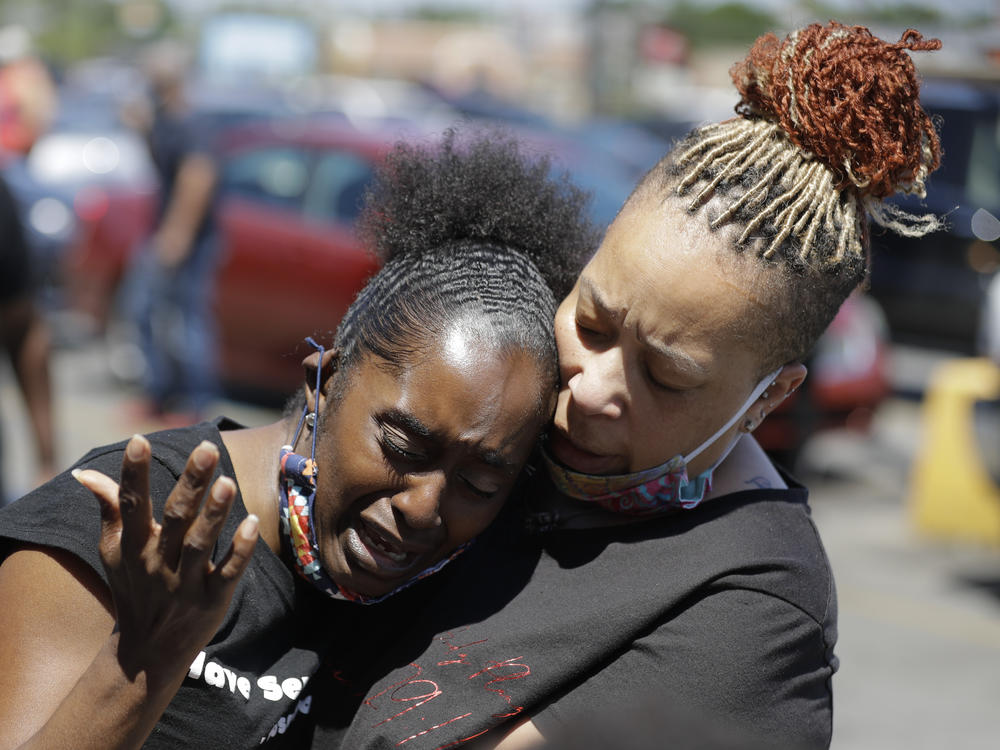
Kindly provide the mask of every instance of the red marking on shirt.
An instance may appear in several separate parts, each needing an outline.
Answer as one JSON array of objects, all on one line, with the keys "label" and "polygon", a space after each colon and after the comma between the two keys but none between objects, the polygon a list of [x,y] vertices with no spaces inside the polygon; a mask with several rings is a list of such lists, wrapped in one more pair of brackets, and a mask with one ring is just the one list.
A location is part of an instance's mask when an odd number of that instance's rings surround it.
[{"label": "red marking on shirt", "polygon": [[[451,652],[458,651],[474,646],[486,643],[489,639],[482,639],[460,645],[457,645],[451,642],[457,634],[467,629],[467,626],[454,631],[448,631],[438,636],[438,640]],[[470,664],[467,653],[462,652],[458,654],[458,658],[444,660],[437,662],[437,666],[444,666],[456,664]]]},{"label": "red marking on shirt", "polygon": [[[445,694],[438,682],[428,678],[434,669],[427,673],[422,666],[415,662],[409,664],[412,670],[409,675],[367,698],[363,703],[375,711],[392,710],[392,704],[405,704],[402,710],[370,726],[376,728],[409,714],[408,719],[419,723],[431,720],[423,711],[419,714],[411,714],[414,710]],[[489,714],[490,718],[504,720],[518,715],[524,711],[524,706],[515,704],[505,688],[499,686],[506,681],[524,679],[532,674],[530,666],[522,661],[524,657],[515,657],[506,660],[485,662],[485,666],[468,675],[468,680],[488,676],[481,687],[504,700],[508,707],[506,712]],[[463,664],[475,668],[484,662],[474,663],[466,649],[487,643],[488,638],[461,644],[454,643],[457,636],[464,628],[437,636],[437,640],[451,652],[455,654],[455,658],[439,661],[434,665],[439,667]],[[473,710],[411,734],[395,743],[397,747],[473,715]],[[464,737],[438,746],[434,750],[444,750],[464,744],[487,733],[492,726]],[[382,706],[377,700],[387,696],[392,703]],[[446,710],[448,701],[444,701],[440,706]],[[407,725],[405,719],[399,728]]]},{"label": "red marking on shirt", "polygon": [[[486,683],[484,689],[495,693],[504,699],[507,703],[511,705],[511,698],[503,688],[497,687],[490,687],[495,683],[512,680],[523,679],[531,674],[530,666],[519,662],[523,657],[515,657],[504,661],[490,663],[483,669],[471,675],[467,679],[473,679],[485,673],[505,667],[517,667],[521,670],[514,673],[495,676]],[[499,717],[507,717],[518,714],[524,707],[517,706],[512,714],[493,715]]]},{"label": "red marking on shirt", "polygon": [[420,737],[447,725],[471,715],[471,712],[453,718],[444,722],[442,722],[427,729],[412,735],[398,742],[395,746],[398,747],[413,739]]},{"label": "red marking on shirt", "polygon": [[414,662],[409,665],[416,671],[411,675],[391,685],[379,692],[371,696],[364,701],[365,705],[369,706],[370,708],[377,709],[373,701],[389,692],[394,690],[398,687],[403,685],[420,676],[422,670],[420,666]]},{"label": "red marking on shirt", "polygon": [[[432,680],[411,678],[390,688],[390,700],[399,703],[413,703],[397,713],[382,720],[373,725],[373,728],[392,721],[409,712],[416,709],[441,695],[443,691],[439,688],[438,684]],[[399,695],[400,691],[415,685],[425,685],[431,687],[427,692],[415,695]],[[422,670],[419,665],[413,664],[417,669],[417,675],[421,674]]]},{"label": "red marking on shirt", "polygon": [[445,750],[465,743],[486,734],[486,733],[491,730],[487,729],[464,738],[447,743],[436,748],[433,750]]}]

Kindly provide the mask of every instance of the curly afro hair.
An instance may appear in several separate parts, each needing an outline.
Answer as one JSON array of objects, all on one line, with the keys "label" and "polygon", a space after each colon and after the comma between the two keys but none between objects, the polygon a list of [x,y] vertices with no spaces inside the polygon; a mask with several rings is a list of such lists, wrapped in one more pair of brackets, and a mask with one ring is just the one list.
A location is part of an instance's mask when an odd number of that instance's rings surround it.
[{"label": "curly afro hair", "polygon": [[448,129],[439,144],[429,146],[413,142],[398,142],[384,161],[365,197],[365,206],[358,224],[363,238],[383,261],[405,254],[430,252],[455,242],[464,241],[517,249],[533,262],[559,300],[569,292],[584,261],[596,247],[600,235],[585,214],[591,196],[575,186],[566,173],[555,175],[548,156],[531,157],[514,137],[501,131],[462,131]]},{"label": "curly afro hair", "polygon": [[597,245],[598,233],[585,214],[589,196],[571,184],[566,175],[554,175],[549,159],[529,157],[514,138],[494,132],[462,132],[448,130],[438,144],[400,142],[388,153],[367,193],[359,227],[363,239],[385,264],[355,299],[338,328],[335,339],[341,372],[349,371],[363,353],[375,354],[387,368],[403,369],[440,342],[452,325],[465,325],[496,351],[523,350],[533,355],[545,377],[554,385],[559,377],[552,321],[558,301],[570,289],[583,263]]}]

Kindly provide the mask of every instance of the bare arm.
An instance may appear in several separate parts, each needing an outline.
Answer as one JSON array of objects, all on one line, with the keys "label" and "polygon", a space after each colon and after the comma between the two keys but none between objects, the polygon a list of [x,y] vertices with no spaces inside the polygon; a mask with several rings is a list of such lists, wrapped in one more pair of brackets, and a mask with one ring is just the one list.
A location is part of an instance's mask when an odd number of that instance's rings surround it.
[{"label": "bare arm", "polygon": [[207,154],[195,153],[183,158],[163,217],[154,237],[155,249],[162,264],[169,267],[177,266],[186,259],[191,251],[198,228],[210,208],[217,175],[215,163]]},{"label": "bare arm", "polygon": [[204,507],[199,508],[219,455],[215,447],[204,443],[195,450],[165,506],[163,526],[153,521],[148,494],[149,443],[134,437],[123,463],[121,488],[98,471],[84,471],[76,476],[97,496],[101,509],[101,556],[110,584],[110,591],[95,573],[69,554],[51,550],[26,549],[13,553],[0,568],[0,601],[26,603],[0,612],[0,655],[10,667],[0,688],[0,748],[139,748],[181,684],[197,651],[210,640],[226,612],[236,582],[245,568],[257,538],[255,517],[243,520],[229,550],[217,566],[211,562],[210,554],[235,496],[235,484],[225,477],[216,482]]},{"label": "bare arm", "polygon": [[0,333],[3,345],[9,355],[19,386],[24,398],[35,439],[39,483],[52,477],[55,472],[55,458],[51,390],[49,367],[50,339],[48,327],[30,297],[24,296],[4,306],[0,311]]},{"label": "bare arm", "polygon": [[496,750],[534,750],[545,746],[544,738],[529,718],[519,723],[495,746]]}]

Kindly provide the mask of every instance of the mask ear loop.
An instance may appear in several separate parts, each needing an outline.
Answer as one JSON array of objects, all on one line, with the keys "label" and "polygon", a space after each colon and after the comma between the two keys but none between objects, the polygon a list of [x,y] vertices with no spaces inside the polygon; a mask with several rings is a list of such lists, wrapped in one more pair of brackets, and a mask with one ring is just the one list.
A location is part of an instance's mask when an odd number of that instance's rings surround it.
[{"label": "mask ear loop", "polygon": [[[302,430],[303,426],[307,421],[307,417],[312,415],[313,419],[310,425],[312,430],[311,449],[310,459],[315,460],[315,455],[317,435],[318,430],[315,429],[315,422],[317,409],[315,405],[314,409],[311,413],[307,404],[303,407],[303,412],[297,425],[292,441],[292,445],[296,445]],[[310,336],[305,338],[306,342],[319,352],[319,365],[317,369],[314,393],[314,405],[318,404],[318,395],[321,387],[322,375],[323,359],[325,352],[325,347],[318,343]]]},{"label": "mask ear loop", "polygon": [[[684,463],[687,464],[711,445],[723,434],[732,427],[750,406],[771,386],[773,381],[782,372],[783,366],[766,376],[757,384],[743,404],[731,418],[715,433],[694,450],[684,457]],[[735,445],[735,438],[732,443],[716,462],[712,470],[725,458]]]}]

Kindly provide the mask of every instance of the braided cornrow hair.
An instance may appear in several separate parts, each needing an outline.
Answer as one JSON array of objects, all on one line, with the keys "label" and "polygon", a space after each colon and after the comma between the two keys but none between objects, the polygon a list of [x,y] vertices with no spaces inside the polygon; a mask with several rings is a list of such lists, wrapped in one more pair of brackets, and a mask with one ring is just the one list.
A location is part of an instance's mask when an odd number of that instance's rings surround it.
[{"label": "braided cornrow hair", "polygon": [[380,167],[366,197],[359,227],[365,241],[386,263],[352,302],[335,335],[341,372],[349,372],[364,353],[374,353],[390,368],[402,368],[413,362],[453,324],[464,325],[497,351],[525,350],[533,355],[554,385],[558,377],[553,321],[556,307],[597,242],[597,232],[586,216],[588,196],[570,183],[567,175],[553,176],[549,161],[529,158],[513,138],[497,133],[460,133],[449,129],[439,144],[397,143]]},{"label": "braided cornrow hair", "polygon": [[896,44],[878,39],[864,27],[814,23],[780,40],[772,33],[757,39],[746,59],[732,68],[731,75],[741,97],[735,118],[696,129],[648,174],[636,192],[654,186],[683,198],[687,210],[695,213],[707,204],[710,229],[736,225],[736,249],[752,248],[765,261],[779,265],[784,308],[765,368],[805,357],[849,293],[865,281],[868,273],[868,220],[907,236],[920,236],[943,227],[935,215],[910,215],[883,200],[897,192],[925,197],[926,177],[940,164],[939,141],[933,124],[919,104],[917,75],[907,51],[939,50],[939,40],[924,40],[916,30],[907,30]]}]

